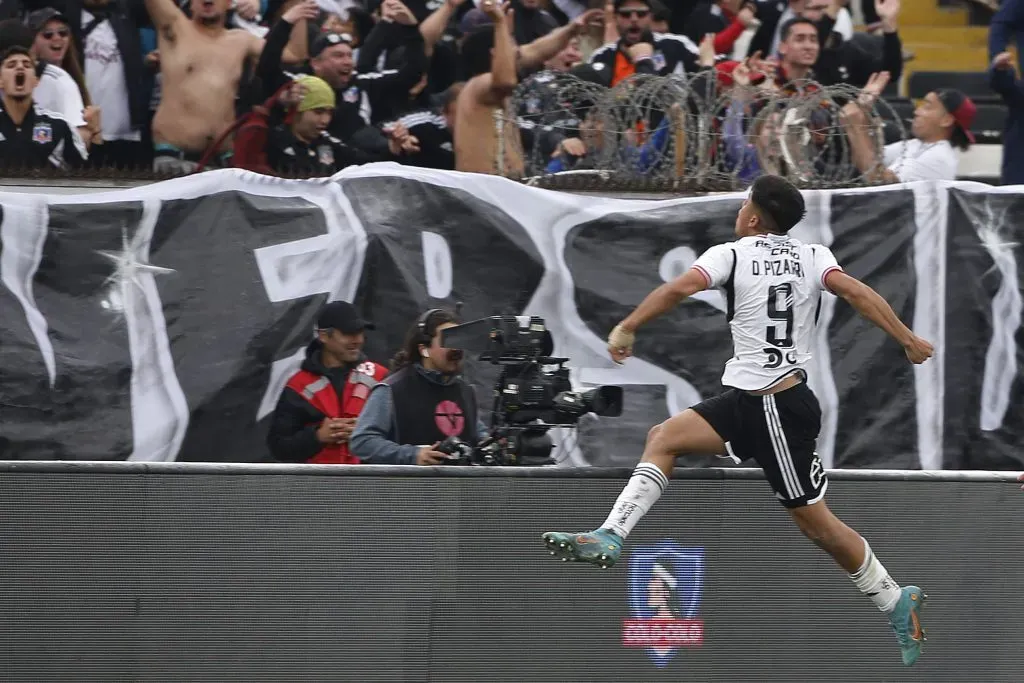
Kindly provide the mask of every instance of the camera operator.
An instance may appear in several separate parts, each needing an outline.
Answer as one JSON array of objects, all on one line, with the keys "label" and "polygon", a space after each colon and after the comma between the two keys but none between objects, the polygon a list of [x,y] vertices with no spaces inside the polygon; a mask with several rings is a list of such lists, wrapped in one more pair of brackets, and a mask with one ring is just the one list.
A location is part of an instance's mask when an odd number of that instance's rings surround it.
[{"label": "camera operator", "polygon": [[372,387],[386,376],[387,368],[368,360],[362,351],[365,340],[364,331],[374,327],[361,318],[353,305],[344,301],[335,301],[324,306],[317,317],[317,338],[310,343],[300,370],[290,378],[274,411],[268,437],[268,446],[273,457],[279,461],[316,464],[358,464],[359,460],[351,453],[348,444],[349,438]]},{"label": "camera operator", "polygon": [[351,450],[364,464],[433,465],[447,463],[450,457],[434,449],[446,438],[455,437],[470,445],[476,445],[486,433],[486,427],[479,421],[475,393],[461,377],[463,352],[459,350],[445,348],[440,345],[440,332],[457,324],[456,315],[441,309],[432,309],[422,314],[409,330],[403,349],[394,357],[391,375],[372,390],[350,439]]}]

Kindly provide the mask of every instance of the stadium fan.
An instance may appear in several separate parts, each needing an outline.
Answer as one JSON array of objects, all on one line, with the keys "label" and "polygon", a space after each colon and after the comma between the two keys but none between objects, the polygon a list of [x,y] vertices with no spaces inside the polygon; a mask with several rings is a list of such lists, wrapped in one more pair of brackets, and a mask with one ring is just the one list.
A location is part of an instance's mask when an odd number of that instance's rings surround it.
[{"label": "stadium fan", "polygon": [[[284,96],[278,95],[254,110],[241,126],[235,141],[235,166],[267,174],[327,177],[348,166],[381,161],[396,161],[399,154],[419,152],[417,140],[409,136],[404,128],[396,125],[389,132],[389,155],[377,155],[351,146],[328,132],[328,126],[334,113],[336,92],[323,80],[314,76],[304,75],[295,80],[296,88]],[[288,110],[282,114],[274,112],[277,105],[282,105]],[[273,125],[271,119],[281,122]]]},{"label": "stadium fan", "polygon": [[34,91],[38,82],[34,58],[27,47],[15,46],[5,50],[0,61],[0,89],[2,93],[0,115],[0,165],[33,168],[54,167],[64,169],[81,167],[87,158],[87,150],[76,129],[72,128],[63,117],[40,106],[34,100]]},{"label": "stadium fan", "polygon": [[318,464],[358,464],[360,460],[350,453],[348,441],[372,388],[389,373],[384,366],[368,360],[362,351],[365,340],[365,331],[375,326],[362,319],[355,307],[349,302],[335,301],[325,305],[317,316],[316,338],[308,344],[301,369],[289,379],[272,416],[267,442],[272,456],[279,461]]},{"label": "stadium fan", "polygon": [[926,180],[956,180],[959,161],[954,147],[966,151],[975,140],[970,130],[976,111],[975,103],[962,92],[952,89],[942,89],[928,93],[915,108],[911,130],[914,137],[908,141],[895,142],[885,146],[881,158],[877,154],[868,114],[889,81],[889,75],[883,72],[872,77],[858,99],[843,106],[840,119],[849,140],[850,154],[854,164],[867,179],[877,182],[893,183]]},{"label": "stadium fan", "polygon": [[684,35],[656,34],[651,31],[651,9],[645,0],[615,0],[614,4],[616,28],[620,38],[597,49],[590,56],[589,61],[597,70],[605,70],[612,75],[610,85],[614,86],[635,73],[651,73],[660,75],[677,74],[692,74],[699,70],[699,46]]},{"label": "stadium fan", "polygon": [[[508,6],[500,7],[492,0],[482,0],[480,9],[490,15],[492,25],[477,29],[466,38],[462,47],[462,58],[469,77],[456,104],[454,139],[455,146],[456,170],[505,175],[509,177],[522,177],[524,170],[522,144],[514,113],[510,111],[510,97],[518,84],[517,67],[528,71],[540,66],[560,52],[591,23],[601,19],[602,10],[589,10],[568,25],[517,49],[509,30]],[[496,130],[495,115],[499,112],[505,116],[500,131]]]},{"label": "stadium fan", "polygon": [[149,24],[143,4],[121,0],[83,0],[81,12],[69,11],[67,18],[79,62],[82,66],[85,84],[92,102],[100,111],[100,130],[103,143],[90,150],[89,165],[95,167],[152,167],[152,146],[149,140],[149,104],[154,81],[145,68],[139,27]]},{"label": "stadium fan", "polygon": [[820,53],[813,69],[813,78],[824,86],[845,83],[860,87],[866,85],[872,73],[888,71],[893,81],[899,81],[903,66],[903,53],[902,44],[898,31],[898,19],[901,9],[901,0],[873,0],[875,11],[880,18],[879,28],[881,35],[858,33],[843,37],[835,31],[837,7],[835,3],[823,5],[819,0],[814,0],[815,4],[808,5],[801,15],[815,22],[819,32]]},{"label": "stadium fan", "polygon": [[78,96],[83,104],[82,117],[86,124],[80,127],[79,132],[88,149],[95,143],[102,143],[100,109],[93,106],[78,51],[74,44],[75,40],[67,17],[55,9],[47,7],[31,13],[26,20],[26,25],[35,35],[31,50],[37,61],[62,68],[72,79],[78,91]]},{"label": "stadium fan", "polygon": [[403,131],[416,140],[416,150],[409,148],[401,158],[402,163],[409,165],[446,170],[452,170],[456,167],[453,144],[453,132],[455,128],[455,105],[464,84],[456,82],[437,98],[436,105],[430,97],[422,108],[413,110],[392,121],[383,123],[382,130]]},{"label": "stadium fan", "polygon": [[687,22],[685,35],[697,44],[709,33],[715,34],[714,44],[715,54],[730,54],[736,42],[747,28],[759,26],[756,17],[757,3],[739,0],[717,0],[713,2],[702,2],[693,10]]},{"label": "stadium fan", "polygon": [[1001,175],[1001,182],[1005,185],[1015,185],[1024,184],[1024,126],[1024,83],[1017,76],[1013,62],[1013,55],[1009,52],[1003,52],[996,56],[989,70],[991,88],[999,94],[1007,108],[1007,119],[1003,136],[1003,149]]},{"label": "stadium fan", "polygon": [[[71,76],[61,68],[37,58],[33,52],[36,69],[37,84],[33,93],[33,101],[41,107],[60,116],[69,125],[74,128],[82,135],[89,135],[84,116],[84,104],[77,86]],[[16,19],[10,19],[0,22],[0,53],[16,46],[32,49],[35,41],[35,33],[20,21]]]},{"label": "stadium fan", "polygon": [[1024,73],[1024,51],[1021,47],[1022,42],[1021,37],[1024,33],[1024,0],[1002,0],[999,4],[999,9],[991,19],[988,38],[989,59],[994,60],[997,56],[1006,51],[1011,41],[1015,42],[1018,47],[1018,69]]},{"label": "stadium fan", "polygon": [[[410,92],[420,80],[427,66],[421,35],[408,8],[394,0],[388,0],[382,6],[382,19],[370,32],[360,50],[359,65],[356,65],[352,36],[348,34],[325,33],[315,39],[310,50],[309,71],[329,84],[335,90],[336,110],[328,128],[331,135],[354,147],[376,154],[386,154],[388,143],[385,135],[373,124],[384,120],[407,105]],[[292,26],[300,19],[289,10],[273,27],[267,37],[267,46],[257,66],[257,72],[263,83],[265,92],[274,92],[291,78],[291,74],[282,69],[281,56]],[[396,68],[377,68],[376,61],[383,51],[402,47]],[[307,5],[316,4],[306,0]]]},{"label": "stadium fan", "polygon": [[829,26],[823,27],[822,42],[833,32],[837,33],[842,40],[846,40],[853,36],[854,30],[852,18],[849,12],[841,3],[824,0],[788,0],[788,3],[759,0],[757,4],[759,18],[762,22],[750,43],[750,53],[759,52],[770,57],[780,56],[779,48],[784,38],[782,29],[791,20],[805,15],[806,11],[817,12],[828,11],[832,19]]},{"label": "stadium fan", "polygon": [[755,181],[735,220],[736,241],[713,246],[702,254],[687,272],[653,291],[638,307],[611,331],[607,344],[612,361],[622,364],[632,353],[637,331],[693,295],[709,289],[725,289],[730,303],[728,316],[735,349],[721,380],[727,391],[690,407],[650,430],[641,460],[601,527],[588,533],[548,532],[542,536],[553,556],[608,567],[618,561],[625,539],[667,488],[676,457],[687,453],[727,454],[737,460],[754,459],[799,529],[844,569],[855,586],[888,616],[906,666],[916,663],[925,636],[918,616],[926,596],[918,586],[899,587],[875,555],[866,539],[835,517],[824,500],[829,480],[815,449],[821,422],[821,407],[807,383],[819,300],[826,290],[845,300],[860,314],[900,343],[910,363],[921,364],[933,355],[933,346],[906,327],[881,295],[845,272],[827,247],[801,243],[787,233],[805,217],[805,203],[799,190],[781,177],[766,175]]},{"label": "stadium fan", "polygon": [[[230,0],[191,0],[191,19],[171,0],[144,0],[157,33],[161,76],[161,99],[152,123],[155,171],[175,174],[193,172],[211,143],[223,140],[213,159],[215,165],[229,165],[225,157],[230,150],[230,144],[221,136],[235,121],[235,99],[246,63],[257,61],[265,41],[245,29],[228,29],[224,24]],[[286,60],[295,64],[302,61],[305,51],[300,41],[305,36],[306,26],[297,26]]]}]

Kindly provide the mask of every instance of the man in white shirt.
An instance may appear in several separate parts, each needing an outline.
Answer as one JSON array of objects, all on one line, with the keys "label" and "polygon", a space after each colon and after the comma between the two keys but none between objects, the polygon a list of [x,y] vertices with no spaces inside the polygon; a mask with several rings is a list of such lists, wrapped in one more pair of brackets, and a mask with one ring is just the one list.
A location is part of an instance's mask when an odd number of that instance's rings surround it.
[{"label": "man in white shirt", "polygon": [[976,112],[975,104],[961,91],[950,89],[942,89],[928,93],[915,110],[911,130],[913,139],[885,145],[880,159],[870,127],[868,114],[888,81],[887,71],[872,76],[857,102],[848,103],[842,110],[841,119],[849,140],[852,160],[866,178],[887,183],[901,183],[928,180],[955,180],[957,176],[958,158],[954,147],[965,151],[975,141],[970,129]]}]

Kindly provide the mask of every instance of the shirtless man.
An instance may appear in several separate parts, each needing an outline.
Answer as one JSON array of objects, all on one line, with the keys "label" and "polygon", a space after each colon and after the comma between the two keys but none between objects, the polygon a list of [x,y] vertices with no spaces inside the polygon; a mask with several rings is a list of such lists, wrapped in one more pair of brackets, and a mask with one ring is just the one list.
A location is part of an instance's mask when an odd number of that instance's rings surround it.
[{"label": "shirtless man", "polygon": [[[176,174],[193,172],[204,152],[235,120],[235,98],[246,60],[257,61],[265,41],[245,30],[225,28],[225,16],[231,0],[191,0],[191,20],[180,10],[174,0],[144,0],[157,32],[162,88],[161,100],[153,121],[152,131],[155,148],[154,170]],[[298,63],[306,49],[306,23],[304,15],[296,24],[283,60],[290,63]],[[226,139],[217,152],[225,152],[231,148],[231,139]],[[216,156],[210,164],[216,166],[219,160]]]},{"label": "shirtless man", "polygon": [[[498,174],[518,179],[524,175],[523,152],[515,115],[511,110],[509,100],[518,83],[517,67],[527,72],[538,68],[565,48],[591,24],[601,20],[604,11],[596,9],[583,13],[575,21],[517,49],[511,33],[513,18],[507,4],[499,7],[494,0],[481,0],[479,8],[494,21],[494,26],[478,29],[466,37],[461,50],[469,78],[456,103],[454,138],[456,170],[489,174]],[[499,117],[502,122],[502,133],[500,141],[497,129]],[[499,142],[503,153],[499,156]]]}]

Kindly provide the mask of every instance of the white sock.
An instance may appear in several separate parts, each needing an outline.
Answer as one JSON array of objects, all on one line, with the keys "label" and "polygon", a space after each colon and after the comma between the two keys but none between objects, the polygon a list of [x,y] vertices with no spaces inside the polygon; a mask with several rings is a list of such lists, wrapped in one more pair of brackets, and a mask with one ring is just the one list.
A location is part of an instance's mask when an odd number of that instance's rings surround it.
[{"label": "white sock", "polygon": [[668,484],[668,479],[657,466],[651,463],[641,462],[635,468],[629,481],[616,501],[607,519],[601,528],[611,530],[624,540],[637,523],[649,510],[658,499]]},{"label": "white sock", "polygon": [[851,579],[860,591],[869,597],[882,612],[891,612],[901,596],[901,588],[889,575],[872,551],[866,539],[864,539],[865,551],[865,559],[861,567],[856,573],[849,575]]}]

